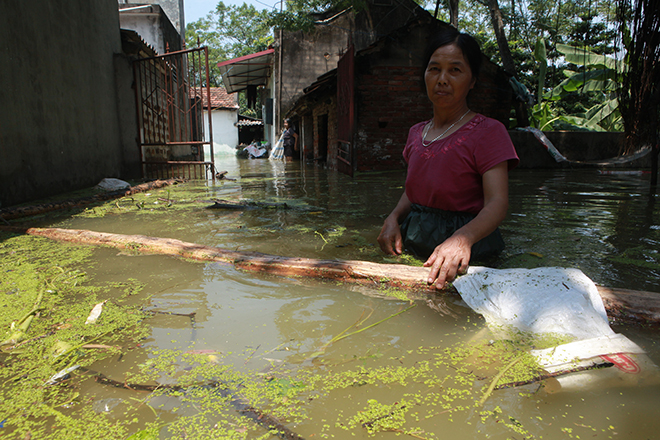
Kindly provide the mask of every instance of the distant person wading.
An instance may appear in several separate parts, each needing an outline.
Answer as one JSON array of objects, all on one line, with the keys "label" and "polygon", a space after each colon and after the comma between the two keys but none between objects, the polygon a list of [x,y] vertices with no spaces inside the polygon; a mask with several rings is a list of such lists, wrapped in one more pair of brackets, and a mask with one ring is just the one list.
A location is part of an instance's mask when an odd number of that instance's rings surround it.
[{"label": "distant person wading", "polygon": [[289,161],[293,160],[294,151],[298,151],[298,135],[292,125],[291,120],[287,118],[284,121],[283,144],[285,161],[289,162]]}]

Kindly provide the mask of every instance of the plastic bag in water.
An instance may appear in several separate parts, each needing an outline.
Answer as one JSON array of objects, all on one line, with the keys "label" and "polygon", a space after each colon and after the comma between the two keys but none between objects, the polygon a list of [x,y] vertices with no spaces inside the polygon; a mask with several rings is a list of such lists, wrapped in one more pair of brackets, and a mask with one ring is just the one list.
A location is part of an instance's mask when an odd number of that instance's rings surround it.
[{"label": "plastic bag in water", "polygon": [[467,275],[458,278],[453,284],[469,307],[484,317],[490,330],[499,338],[505,338],[512,332],[560,335],[572,338],[572,342],[547,349],[531,351],[545,371],[551,374],[568,374],[557,377],[563,389],[588,386],[606,382],[611,385],[644,385],[660,382],[660,370],[646,355],[643,349],[623,335],[617,334],[610,328],[603,302],[594,283],[578,269],[554,267],[546,267],[531,269],[508,269],[500,270],[481,267],[470,267]]}]

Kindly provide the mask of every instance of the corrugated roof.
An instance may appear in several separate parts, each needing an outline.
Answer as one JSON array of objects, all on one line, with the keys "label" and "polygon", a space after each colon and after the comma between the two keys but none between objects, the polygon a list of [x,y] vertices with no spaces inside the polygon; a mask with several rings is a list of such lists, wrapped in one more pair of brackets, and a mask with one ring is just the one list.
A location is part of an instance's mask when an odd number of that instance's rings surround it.
[{"label": "corrugated roof", "polygon": [[274,49],[269,49],[264,51],[217,63],[225,86],[229,93],[234,93],[245,89],[249,86],[253,86],[266,85],[272,69]]}]

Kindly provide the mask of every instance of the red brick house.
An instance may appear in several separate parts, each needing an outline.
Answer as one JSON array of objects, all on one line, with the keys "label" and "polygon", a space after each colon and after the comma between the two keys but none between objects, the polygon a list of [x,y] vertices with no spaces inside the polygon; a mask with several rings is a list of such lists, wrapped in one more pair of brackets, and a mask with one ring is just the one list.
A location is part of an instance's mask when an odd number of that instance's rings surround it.
[{"label": "red brick house", "polygon": [[[304,158],[326,163],[329,168],[339,170],[351,175],[356,171],[399,169],[404,167],[402,154],[409,128],[416,123],[432,117],[432,108],[421,83],[423,54],[428,36],[449,24],[436,20],[424,10],[416,18],[364,49],[354,53],[349,49],[338,64],[338,68],[325,74],[304,90],[304,94],[288,113],[301,134]],[[468,97],[469,105],[473,110],[499,120],[508,126],[513,97],[507,75],[502,68],[485,58],[479,81]]]}]

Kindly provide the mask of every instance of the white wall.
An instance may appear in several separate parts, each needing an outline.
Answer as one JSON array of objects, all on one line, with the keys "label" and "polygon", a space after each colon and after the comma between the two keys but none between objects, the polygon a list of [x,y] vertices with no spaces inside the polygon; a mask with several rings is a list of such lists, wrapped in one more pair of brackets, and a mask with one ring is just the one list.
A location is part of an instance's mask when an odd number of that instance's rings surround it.
[{"label": "white wall", "polygon": [[165,42],[160,27],[160,17],[159,13],[140,13],[131,11],[130,13],[126,12],[119,14],[120,20],[120,26],[124,29],[128,29],[136,31],[143,39],[146,43],[150,45],[156,50],[158,54],[166,54]]},{"label": "white wall", "polygon": [[[231,110],[224,109],[220,110],[213,110],[211,114],[212,120],[214,150],[215,154],[229,151],[234,152],[238,142],[238,129],[235,124],[238,122],[238,110]],[[205,140],[209,141],[208,113],[204,110],[203,117]]]}]

